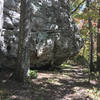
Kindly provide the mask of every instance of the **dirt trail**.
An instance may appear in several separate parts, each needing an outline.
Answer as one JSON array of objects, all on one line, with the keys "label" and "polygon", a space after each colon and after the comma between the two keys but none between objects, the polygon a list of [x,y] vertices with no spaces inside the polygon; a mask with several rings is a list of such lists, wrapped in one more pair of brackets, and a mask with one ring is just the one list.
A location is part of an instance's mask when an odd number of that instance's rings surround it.
[{"label": "dirt trail", "polygon": [[[90,89],[94,87],[94,86],[100,88],[99,84],[95,82],[89,83],[88,82],[88,74],[86,74],[85,69],[79,66],[70,66],[63,69],[60,72],[56,71],[53,72],[47,71],[38,72],[38,76],[37,79],[34,79],[30,80],[30,83],[32,84],[27,83],[21,84],[23,83],[17,83],[16,81],[8,80],[7,81],[8,77],[11,73],[7,72],[6,73],[2,72],[0,74],[0,100],[94,100],[88,96],[87,89]],[[8,75],[7,74],[8,73]]]}]

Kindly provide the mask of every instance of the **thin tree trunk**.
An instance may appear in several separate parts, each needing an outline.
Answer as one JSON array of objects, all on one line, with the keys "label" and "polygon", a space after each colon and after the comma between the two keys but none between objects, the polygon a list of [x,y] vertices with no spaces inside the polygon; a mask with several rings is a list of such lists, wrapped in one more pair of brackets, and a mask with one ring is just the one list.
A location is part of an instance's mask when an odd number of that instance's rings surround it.
[{"label": "thin tree trunk", "polygon": [[2,39],[3,41],[2,33],[3,21],[3,10],[4,0],[0,0],[0,49],[2,49]]},{"label": "thin tree trunk", "polygon": [[71,8],[70,1],[71,0],[67,0],[68,7],[69,9],[68,8],[69,13],[71,13],[70,10],[71,12],[70,6]]},{"label": "thin tree trunk", "polygon": [[85,55],[85,51],[86,47],[84,45],[83,50],[82,56],[84,57]]},{"label": "thin tree trunk", "polygon": [[17,69],[16,68],[15,78],[19,81],[24,81],[25,77],[27,76],[28,70],[30,66],[30,39],[31,31],[31,27],[30,22],[31,24],[30,19],[30,0],[21,0],[21,6],[20,21],[20,29],[19,38],[19,42],[18,46],[19,44],[18,50]]},{"label": "thin tree trunk", "polygon": [[[90,72],[94,71],[93,56],[93,52],[94,54],[93,49],[94,49],[93,44],[93,39],[92,26],[92,19],[89,15],[88,17],[88,21],[89,29],[90,33],[89,31],[90,35],[90,60],[89,64]],[[87,0],[87,3],[88,11],[90,11],[90,0]]]},{"label": "thin tree trunk", "polygon": [[84,57],[85,56],[86,46],[85,48],[86,38],[84,41],[83,51],[82,56]]},{"label": "thin tree trunk", "polygon": [[[98,27],[97,40],[97,72],[98,70],[100,74],[100,17],[98,20]],[[99,9],[99,18],[100,16],[100,7]]]},{"label": "thin tree trunk", "polygon": [[93,40],[93,36],[92,27],[91,18],[89,18],[89,24],[90,36],[90,66],[89,64],[90,68],[90,72],[94,71],[93,56],[94,52],[92,51],[94,51]]}]

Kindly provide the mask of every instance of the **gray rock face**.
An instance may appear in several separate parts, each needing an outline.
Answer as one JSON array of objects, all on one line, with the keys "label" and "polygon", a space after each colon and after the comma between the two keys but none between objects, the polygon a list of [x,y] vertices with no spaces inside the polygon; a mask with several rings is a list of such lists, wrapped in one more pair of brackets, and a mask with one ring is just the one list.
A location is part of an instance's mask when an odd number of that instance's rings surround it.
[{"label": "gray rock face", "polygon": [[[71,17],[69,11],[69,5],[67,4],[67,0],[61,1],[63,0],[34,0],[32,1],[31,2],[31,9],[30,14],[31,12],[32,29],[31,46],[32,44],[31,51],[31,62],[32,66],[43,66],[48,65],[57,66],[61,64],[66,60],[73,56],[79,52],[83,44],[83,42],[78,30],[77,26],[76,26],[74,21]],[[5,0],[4,19],[4,29],[5,29],[4,33],[4,37],[5,41],[4,40],[6,52],[5,54],[11,56],[16,57],[18,46],[18,40],[17,35],[18,37],[20,15],[19,12],[20,0]]]},{"label": "gray rock face", "polygon": [[82,39],[79,33],[77,26],[76,26],[74,21],[71,17],[69,11],[69,6],[65,6],[68,5],[66,1],[68,0],[48,0],[50,1],[42,0],[35,0],[33,3],[32,8],[33,10],[32,15],[33,13],[32,19],[33,24],[32,22],[33,29],[32,27],[33,34],[37,35],[36,36],[34,41],[35,47],[33,48],[35,48],[34,52],[36,56],[32,58],[36,60],[34,61],[33,59],[33,65],[40,66],[45,66],[46,64],[53,65],[53,66],[57,65],[57,66],[61,64],[66,60],[78,53],[82,46]]}]

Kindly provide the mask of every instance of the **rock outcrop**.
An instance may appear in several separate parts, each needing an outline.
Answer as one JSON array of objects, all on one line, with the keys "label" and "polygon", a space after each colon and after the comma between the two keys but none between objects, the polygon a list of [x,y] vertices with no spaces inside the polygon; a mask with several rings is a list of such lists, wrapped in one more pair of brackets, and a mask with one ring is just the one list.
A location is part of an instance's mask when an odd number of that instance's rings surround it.
[{"label": "rock outcrop", "polygon": [[[31,24],[32,29],[32,33],[31,44],[32,44],[31,51],[31,62],[32,66],[38,66],[36,67],[49,65],[56,66],[57,66],[61,64],[66,60],[75,55],[79,52],[83,44],[83,42],[81,36],[75,23],[70,14],[69,9],[69,5],[68,5],[66,0],[57,0],[35,0],[31,2],[31,12],[30,10],[31,15],[32,25]],[[18,34],[20,34],[19,31],[20,10],[19,8],[20,4],[20,0],[5,0],[4,11],[4,27],[3,25],[4,31],[4,36],[3,34],[5,41],[4,40],[5,51],[5,55],[8,56],[16,57],[17,52],[18,48]]]}]

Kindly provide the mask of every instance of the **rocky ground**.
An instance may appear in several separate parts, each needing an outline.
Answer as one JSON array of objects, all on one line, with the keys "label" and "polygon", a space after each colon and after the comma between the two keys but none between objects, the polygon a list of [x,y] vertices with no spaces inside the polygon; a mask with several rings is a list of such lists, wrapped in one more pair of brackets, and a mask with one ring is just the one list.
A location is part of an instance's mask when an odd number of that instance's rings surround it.
[{"label": "rocky ground", "polygon": [[[65,68],[61,69],[63,70],[59,72],[57,71],[40,71],[39,70],[37,79],[33,79],[28,82],[23,83],[19,83],[15,81],[10,79],[10,77],[12,73],[9,71],[1,71],[0,74],[0,100],[100,100],[100,94],[96,97],[94,93],[96,93],[95,91],[100,89],[100,81],[95,81],[91,80],[89,84],[88,81],[88,74],[86,74],[86,68],[83,68],[79,66],[72,66],[70,65]],[[95,90],[94,92],[91,90]]]}]

